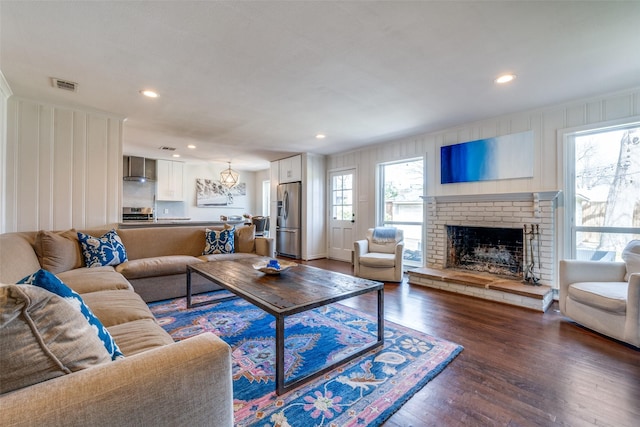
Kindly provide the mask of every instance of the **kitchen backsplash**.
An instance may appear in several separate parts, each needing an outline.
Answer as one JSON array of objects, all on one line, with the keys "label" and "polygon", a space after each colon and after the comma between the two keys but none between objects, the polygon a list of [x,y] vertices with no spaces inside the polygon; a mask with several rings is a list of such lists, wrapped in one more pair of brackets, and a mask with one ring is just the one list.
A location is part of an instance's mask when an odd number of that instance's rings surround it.
[{"label": "kitchen backsplash", "polygon": [[185,212],[185,202],[176,201],[161,201],[157,203],[157,211],[156,216],[158,219],[167,218],[182,218],[186,217]]},{"label": "kitchen backsplash", "polygon": [[123,181],[123,196],[122,207],[154,207],[154,199],[156,184],[155,182],[147,182]]}]

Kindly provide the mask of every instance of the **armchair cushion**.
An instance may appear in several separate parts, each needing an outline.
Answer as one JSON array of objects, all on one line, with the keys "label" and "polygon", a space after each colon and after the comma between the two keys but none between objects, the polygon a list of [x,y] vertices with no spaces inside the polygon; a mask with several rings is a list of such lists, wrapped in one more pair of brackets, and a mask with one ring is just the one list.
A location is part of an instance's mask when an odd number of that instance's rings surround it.
[{"label": "armchair cushion", "polygon": [[376,267],[383,268],[387,267],[394,268],[396,261],[394,253],[368,253],[359,257],[361,265],[372,267]]},{"label": "armchair cushion", "polygon": [[614,313],[624,315],[626,311],[626,305],[628,290],[628,282],[582,282],[570,285],[568,291],[569,296],[574,300],[583,304]]}]

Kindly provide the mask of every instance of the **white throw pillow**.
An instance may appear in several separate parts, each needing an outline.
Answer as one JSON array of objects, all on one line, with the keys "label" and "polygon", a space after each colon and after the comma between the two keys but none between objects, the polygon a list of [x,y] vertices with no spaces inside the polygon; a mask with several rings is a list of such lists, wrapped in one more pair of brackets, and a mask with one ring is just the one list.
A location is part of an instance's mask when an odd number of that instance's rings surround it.
[{"label": "white throw pillow", "polygon": [[624,261],[626,265],[626,271],[625,280],[628,281],[631,274],[636,273],[640,273],[640,240],[631,240],[627,245],[622,252],[621,256]]}]

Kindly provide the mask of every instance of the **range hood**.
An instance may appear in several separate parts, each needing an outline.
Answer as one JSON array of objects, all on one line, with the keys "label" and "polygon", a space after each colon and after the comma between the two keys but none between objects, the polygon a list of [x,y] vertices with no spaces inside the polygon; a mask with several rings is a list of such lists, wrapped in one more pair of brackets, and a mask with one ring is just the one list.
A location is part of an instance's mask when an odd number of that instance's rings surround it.
[{"label": "range hood", "polygon": [[123,179],[126,181],[134,181],[138,182],[155,181],[155,160],[132,156],[125,156],[123,160]]}]

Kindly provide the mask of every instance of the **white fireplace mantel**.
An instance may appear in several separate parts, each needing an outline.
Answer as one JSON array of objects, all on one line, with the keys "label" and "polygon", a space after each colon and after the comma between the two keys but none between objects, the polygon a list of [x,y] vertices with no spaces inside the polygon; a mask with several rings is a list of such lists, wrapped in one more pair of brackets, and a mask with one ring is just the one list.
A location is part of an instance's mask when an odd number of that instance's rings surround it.
[{"label": "white fireplace mantel", "polygon": [[421,196],[421,197],[425,203],[444,203],[459,202],[463,203],[484,202],[517,201],[531,201],[535,200],[544,201],[551,201],[557,198],[561,192],[560,190],[555,190],[553,191],[530,192],[514,193],[478,194],[456,195],[434,196]]}]

